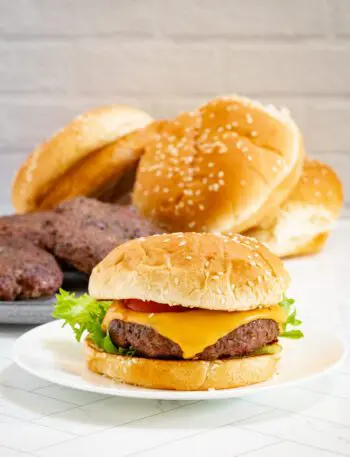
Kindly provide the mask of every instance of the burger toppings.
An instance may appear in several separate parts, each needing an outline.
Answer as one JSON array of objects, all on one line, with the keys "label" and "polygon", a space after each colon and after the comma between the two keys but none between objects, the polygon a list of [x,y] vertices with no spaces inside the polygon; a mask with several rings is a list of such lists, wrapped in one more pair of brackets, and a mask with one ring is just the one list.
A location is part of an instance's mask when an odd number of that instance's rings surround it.
[{"label": "burger toppings", "polygon": [[[277,341],[278,336],[300,339],[303,335],[301,331],[296,329],[302,322],[297,318],[293,299],[284,298],[278,305],[247,311],[233,312],[192,309],[153,302],[131,299],[121,301],[99,301],[86,294],[78,296],[60,289],[53,316],[64,320],[64,325],[70,324],[79,342],[84,332],[88,332],[88,338],[99,348],[105,352],[129,356],[136,355],[157,358],[175,358],[211,360],[219,358],[249,355],[258,351],[268,351],[267,346]],[[276,350],[275,346],[269,350]]]},{"label": "burger toppings", "polygon": [[272,341],[277,339],[278,333],[278,327],[276,323],[281,324],[286,321],[286,314],[283,308],[277,305],[267,308],[261,308],[253,310],[240,312],[215,311],[200,309],[189,310],[185,313],[175,313],[163,312],[147,314],[147,313],[134,311],[127,308],[121,303],[116,300],[108,310],[102,324],[102,328],[108,333],[111,323],[116,320],[126,323],[138,324],[152,329],[162,336],[177,344],[181,348],[182,358],[189,359],[193,358],[204,351],[207,347],[211,346],[219,340],[240,327],[261,319],[275,321],[276,332]]}]

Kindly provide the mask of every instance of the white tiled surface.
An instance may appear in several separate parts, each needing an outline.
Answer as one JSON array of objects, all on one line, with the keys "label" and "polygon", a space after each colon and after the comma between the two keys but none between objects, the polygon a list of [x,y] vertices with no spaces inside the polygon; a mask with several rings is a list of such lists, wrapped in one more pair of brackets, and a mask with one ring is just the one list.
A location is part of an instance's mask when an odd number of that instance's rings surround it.
[{"label": "white tiled surface", "polygon": [[[198,455],[202,457],[232,457],[236,456],[255,457],[315,457],[350,456],[350,357],[334,372],[307,383],[238,399],[207,402],[174,402],[117,398],[76,391],[51,384],[31,376],[12,364],[10,357],[15,339],[26,329],[0,326],[0,457],[77,457],[120,457],[124,456],[147,457],[163,457]],[[347,258],[350,252],[350,223],[343,222],[333,235],[325,251],[320,256],[287,262],[294,279],[291,295],[296,297],[306,330],[313,323],[341,334],[350,344],[350,273],[347,266]]]}]

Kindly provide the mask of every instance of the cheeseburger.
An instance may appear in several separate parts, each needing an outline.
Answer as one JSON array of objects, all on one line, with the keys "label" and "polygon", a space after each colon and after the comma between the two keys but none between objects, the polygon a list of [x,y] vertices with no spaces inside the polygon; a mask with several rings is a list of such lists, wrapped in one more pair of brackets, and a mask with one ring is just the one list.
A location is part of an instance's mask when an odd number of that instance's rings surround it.
[{"label": "cheeseburger", "polygon": [[89,293],[79,297],[63,291],[58,295],[54,317],[61,318],[72,327],[79,341],[86,330],[85,352],[88,368],[95,372],[126,383],[154,389],[199,390],[232,388],[262,382],[272,377],[275,372],[281,350],[278,340],[280,336],[301,337],[303,333],[293,328],[300,324],[291,300],[284,297],[290,279],[280,260],[265,247],[254,239],[239,235],[227,236],[204,233],[174,233],[136,239],[117,247],[93,270],[89,284]]}]

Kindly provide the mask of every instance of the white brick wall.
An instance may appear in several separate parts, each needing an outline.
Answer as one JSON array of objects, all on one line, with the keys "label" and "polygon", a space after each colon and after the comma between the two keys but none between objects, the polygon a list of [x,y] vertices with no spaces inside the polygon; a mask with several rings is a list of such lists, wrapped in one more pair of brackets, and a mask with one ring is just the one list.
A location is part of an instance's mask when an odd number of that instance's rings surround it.
[{"label": "white brick wall", "polygon": [[343,215],[350,215],[350,77],[350,0],[98,0],[0,0],[0,177],[3,187],[0,196],[0,211],[9,208],[9,184],[13,173],[27,152],[80,111],[99,104],[117,102],[133,104],[144,108],[156,117],[169,116],[190,108],[217,94],[238,92],[280,105],[289,105],[304,133],[307,150],[313,155],[330,162],[339,172],[345,183],[347,206]]}]

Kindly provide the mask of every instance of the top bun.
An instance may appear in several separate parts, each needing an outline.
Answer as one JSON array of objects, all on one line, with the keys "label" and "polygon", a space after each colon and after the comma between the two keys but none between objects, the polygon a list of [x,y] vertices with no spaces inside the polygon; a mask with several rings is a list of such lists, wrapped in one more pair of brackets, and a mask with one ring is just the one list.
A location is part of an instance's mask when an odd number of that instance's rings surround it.
[{"label": "top bun", "polygon": [[343,203],[343,194],[342,185],[332,168],[316,160],[306,159],[304,165],[302,176],[292,193],[272,219],[264,224],[246,232],[251,236],[256,237],[259,241],[263,242],[277,255],[284,257],[317,252],[321,249],[334,222],[339,216]]},{"label": "top bun", "polygon": [[186,231],[190,230],[216,232],[242,231],[255,226],[275,211],[291,192],[300,178],[303,160],[303,146],[300,132],[287,112],[278,110],[270,106],[265,107],[257,102],[244,98],[233,96],[213,100],[192,113],[185,113],[174,120],[160,122],[157,134],[147,145],[138,169],[133,196],[134,205],[144,214],[171,231]]},{"label": "top bun", "polygon": [[98,299],[114,300],[131,298],[154,301],[171,305],[179,305],[214,310],[238,311],[270,306],[280,301],[289,283],[289,276],[280,260],[265,247],[254,239],[239,235],[230,237],[206,233],[174,233],[141,238],[130,241],[116,248],[101,262],[95,267],[90,278],[89,287],[89,294]]},{"label": "top bun", "polygon": [[[57,133],[49,140],[41,145],[27,158],[14,179],[12,191],[12,202],[17,211],[21,213],[52,208],[65,199],[80,195],[86,195],[87,191],[81,188],[81,181],[87,182],[91,193],[91,184],[88,172],[91,168],[89,161],[85,168],[81,166],[84,161],[94,158],[96,153],[101,154],[106,146],[113,144],[113,151],[108,151],[106,155],[114,157],[113,165],[124,169],[129,162],[135,162],[135,154],[126,154],[127,146],[124,141],[119,147],[117,140],[134,131],[147,125],[152,119],[147,113],[131,107],[119,105],[112,105],[99,108],[79,116]],[[99,186],[104,186],[104,174],[100,173]],[[96,162],[94,170],[100,170],[99,163],[105,163],[101,160]],[[135,141],[134,136],[131,141]]]}]

